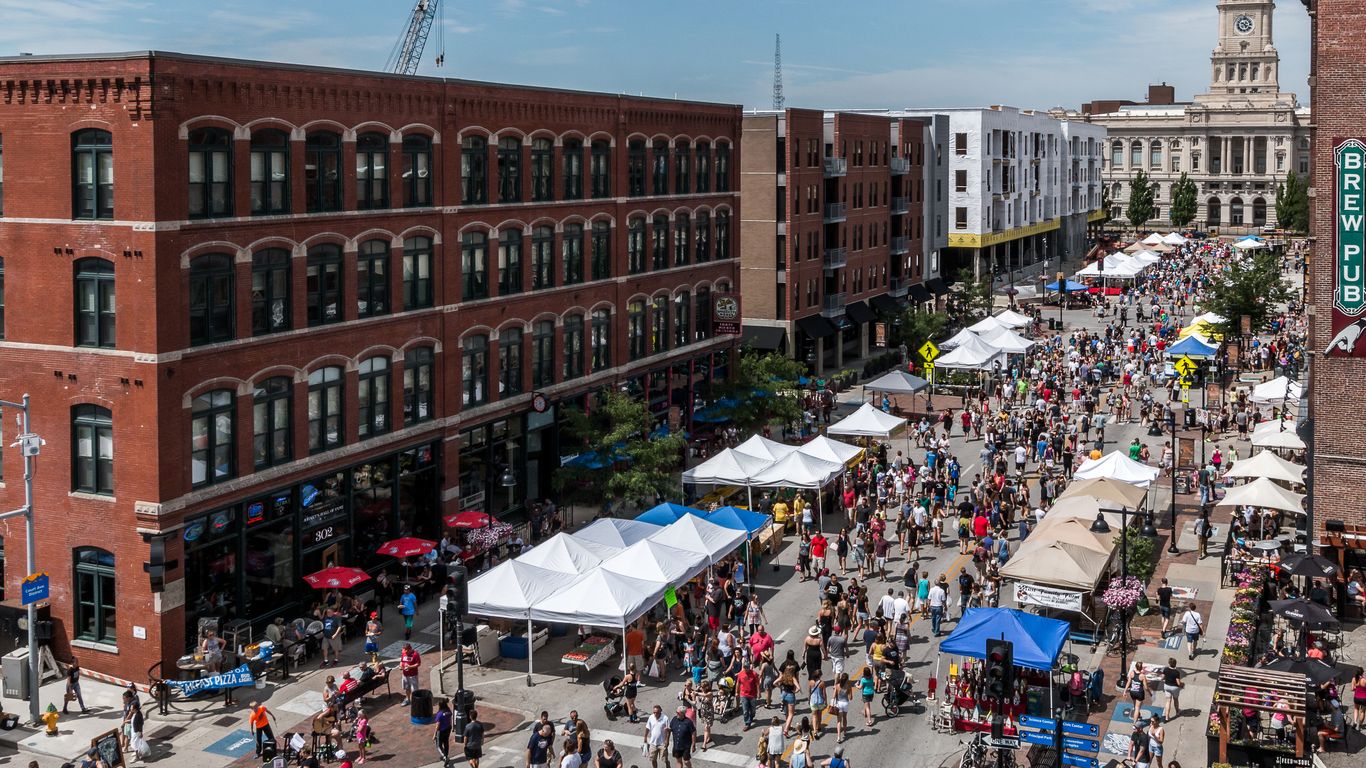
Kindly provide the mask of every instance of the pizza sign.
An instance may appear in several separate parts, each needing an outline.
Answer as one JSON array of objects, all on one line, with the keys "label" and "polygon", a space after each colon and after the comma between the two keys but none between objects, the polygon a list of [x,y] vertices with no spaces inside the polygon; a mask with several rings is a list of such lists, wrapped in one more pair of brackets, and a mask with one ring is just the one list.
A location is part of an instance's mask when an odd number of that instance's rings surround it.
[{"label": "pizza sign", "polygon": [[1366,343],[1361,343],[1361,337],[1366,328],[1366,317],[1361,317],[1366,310],[1366,143],[1359,139],[1348,139],[1336,143],[1334,150],[1334,283],[1332,325],[1334,335],[1325,352],[1329,356],[1366,356]]},{"label": "pizza sign", "polygon": [[713,333],[720,335],[741,333],[741,314],[739,298],[732,294],[723,293],[714,295],[713,304]]}]

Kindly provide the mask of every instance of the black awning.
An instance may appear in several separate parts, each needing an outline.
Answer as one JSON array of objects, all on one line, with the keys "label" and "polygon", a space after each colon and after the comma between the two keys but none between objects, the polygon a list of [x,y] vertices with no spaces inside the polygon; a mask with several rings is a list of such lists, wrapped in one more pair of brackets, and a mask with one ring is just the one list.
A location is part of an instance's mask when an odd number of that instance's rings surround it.
[{"label": "black awning", "polygon": [[864,301],[856,301],[846,306],[846,315],[855,323],[862,324],[873,320],[877,317]]},{"label": "black awning", "polygon": [[828,337],[834,335],[837,331],[834,325],[828,320],[822,316],[817,315],[803,318],[796,320],[798,328],[810,338],[815,339]]},{"label": "black awning", "polygon": [[744,325],[742,331],[742,345],[761,351],[782,351],[785,345],[786,330],[781,327],[754,325]]},{"label": "black awning", "polygon": [[932,301],[934,297],[924,284],[914,284],[909,287],[909,295],[912,301],[919,303]]},{"label": "black awning", "polygon": [[869,302],[872,308],[878,312],[888,315],[898,315],[901,311],[901,304],[894,298],[887,294],[881,294],[872,298]]},{"label": "black awning", "polygon": [[949,291],[947,286],[944,281],[938,278],[933,278],[925,282],[925,287],[936,296],[940,296],[947,295]]}]

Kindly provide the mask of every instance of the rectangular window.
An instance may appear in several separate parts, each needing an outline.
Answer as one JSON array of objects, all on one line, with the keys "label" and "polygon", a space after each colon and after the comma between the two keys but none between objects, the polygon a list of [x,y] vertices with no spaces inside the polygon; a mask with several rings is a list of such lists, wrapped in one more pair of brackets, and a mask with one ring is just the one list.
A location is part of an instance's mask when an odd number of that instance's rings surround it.
[{"label": "rectangular window", "polygon": [[690,251],[690,217],[684,213],[676,214],[674,225],[674,266],[684,266],[689,263]]},{"label": "rectangular window", "polygon": [[611,147],[608,141],[602,140],[596,140],[591,143],[590,171],[591,179],[591,192],[593,199],[611,197]]},{"label": "rectangular window", "polygon": [[632,140],[628,149],[628,196],[633,197],[645,196],[646,155],[645,142],[638,140]]},{"label": "rectangular window", "polygon": [[404,424],[409,425],[428,421],[434,418],[434,354],[432,349],[427,347],[417,347],[405,352],[403,381],[404,393]]},{"label": "rectangular window", "polygon": [[638,274],[644,272],[646,267],[645,250],[645,226],[644,219],[638,218],[631,220],[628,225],[628,274]]},{"label": "rectangular window", "polygon": [[729,212],[721,211],[716,214],[714,237],[715,245],[715,259],[720,260],[730,259],[729,218]]},{"label": "rectangular window", "polygon": [[462,280],[462,299],[466,301],[488,298],[487,263],[487,235],[482,232],[469,232],[462,236],[462,258],[461,262]]},{"label": "rectangular window", "polygon": [[605,280],[612,276],[610,243],[611,239],[611,230],[608,221],[593,222],[590,247],[591,251],[591,280]]},{"label": "rectangular window", "polygon": [[461,161],[462,203],[466,205],[481,205],[487,203],[487,179],[488,149],[486,139],[478,136],[468,137],[462,140]]},{"label": "rectangular window", "polygon": [[379,240],[371,240],[362,244],[357,259],[357,316],[363,318],[384,315],[389,312],[390,296],[389,275],[387,267],[389,259],[389,241]]},{"label": "rectangular window", "polygon": [[673,297],[674,313],[673,322],[674,344],[675,348],[687,346],[691,340],[690,314],[692,298],[689,292],[684,291]]},{"label": "rectangular window", "polygon": [[611,313],[607,310],[598,310],[593,313],[591,323],[591,371],[598,372],[607,369],[611,363]]},{"label": "rectangular window", "polygon": [[704,211],[700,211],[697,215],[694,240],[695,250],[695,263],[707,263],[711,259],[710,222],[710,215]]},{"label": "rectangular window", "polygon": [[388,136],[377,133],[365,133],[356,139],[356,190],[357,208],[363,210],[389,208]]},{"label": "rectangular window", "polygon": [[536,324],[534,328],[532,342],[533,346],[532,355],[532,387],[537,388],[546,387],[554,384],[554,346],[555,336],[554,323],[550,321],[543,321]]},{"label": "rectangular window", "polygon": [[629,304],[627,337],[628,345],[628,353],[631,360],[637,360],[646,356],[645,335],[645,304],[641,301],[636,301]]},{"label": "rectangular window", "polygon": [[309,250],[306,278],[306,296],[308,324],[312,327],[340,322],[344,318],[341,310],[342,288],[342,259],[340,247],[333,245],[322,245]]},{"label": "rectangular window", "polygon": [[306,207],[307,213],[341,211],[341,138],[338,134],[320,131],[308,135],[305,142],[305,167]]},{"label": "rectangular window", "polygon": [[343,373],[340,367],[328,367],[314,371],[309,375],[308,404],[308,444],[311,453],[318,453],[342,446],[344,437],[342,413],[343,397]]},{"label": "rectangular window", "polygon": [[92,548],[82,548],[75,551],[74,586],[74,636],[80,640],[110,645],[114,645],[117,639],[115,558],[113,554],[104,550]]},{"label": "rectangular window", "polygon": [[582,225],[576,224],[565,225],[562,235],[562,256],[564,285],[571,285],[583,282],[584,278],[583,232]]},{"label": "rectangular window", "polygon": [[653,218],[651,229],[652,269],[659,270],[667,268],[668,264],[669,236],[669,228],[668,219],[661,215]]},{"label": "rectangular window", "polygon": [[211,391],[195,398],[192,404],[191,447],[191,473],[192,485],[196,487],[222,482],[234,476],[235,402],[232,391],[224,389]]},{"label": "rectangular window", "polygon": [[254,133],[252,137],[250,162],[251,214],[256,215],[269,215],[289,213],[289,136],[284,131],[266,130]]},{"label": "rectangular window", "polygon": [[696,193],[709,193],[711,185],[711,156],[710,145],[704,143],[697,146],[695,165]]},{"label": "rectangular window", "polygon": [[92,405],[80,405],[73,408],[73,460],[72,487],[74,491],[106,495],[113,495],[112,471],[113,456],[112,419],[111,412],[107,409]]},{"label": "rectangular window", "polygon": [[674,166],[675,188],[675,194],[690,194],[690,148],[686,142],[680,141],[675,145],[675,162]]},{"label": "rectangular window", "polygon": [[653,298],[651,305],[651,352],[656,353],[667,351],[669,347],[668,323],[669,315],[668,298],[661,296]]},{"label": "rectangular window", "polygon": [[405,188],[405,206],[412,207],[427,206],[432,204],[431,139],[422,135],[414,135],[403,138],[404,162],[403,176]]},{"label": "rectangular window", "polygon": [[954,134],[954,139],[955,155],[966,155],[968,150],[968,138],[967,133],[961,132]]},{"label": "rectangular window", "polygon": [[532,201],[548,201],[553,199],[553,145],[550,139],[541,138],[533,140],[531,152],[532,194]]},{"label": "rectangular window", "polygon": [[499,295],[504,296],[520,293],[523,289],[522,238],[522,231],[514,229],[504,229],[501,234],[499,244],[498,268],[499,272]]},{"label": "rectangular window", "polygon": [[564,199],[569,200],[583,199],[583,143],[578,140],[566,140],[562,147],[562,163],[564,179]]},{"label": "rectangular window", "polygon": [[77,132],[72,136],[73,152],[73,173],[74,219],[113,219],[113,169],[112,136],[109,132],[96,129],[86,129]]},{"label": "rectangular window", "polygon": [[668,181],[669,155],[669,145],[663,141],[654,143],[653,150],[652,177],[652,195],[661,196],[669,194]]},{"label": "rectangular window", "polygon": [[531,289],[535,291],[554,287],[554,239],[553,230],[548,227],[538,227],[533,230],[531,259],[532,281]]},{"label": "rectangular window", "polygon": [[730,164],[730,144],[718,144],[716,151],[715,171],[716,177],[716,192],[729,192],[731,188],[729,168]]},{"label": "rectangular window", "polygon": [[698,289],[695,297],[694,332],[696,341],[701,341],[711,338],[712,333],[711,322],[711,297],[709,288],[703,287]]},{"label": "rectangular window", "polygon": [[967,170],[955,170],[955,192],[967,192]]},{"label": "rectangular window", "polygon": [[462,402],[465,407],[477,406],[488,402],[487,358],[488,354],[488,337],[483,335],[472,335],[463,341],[462,370]]},{"label": "rectangular window", "polygon": [[80,260],[76,265],[76,346],[113,348],[115,344],[115,294],[114,271],[112,263],[103,259],[90,258]]},{"label": "rectangular window", "polygon": [[511,203],[520,202],[522,194],[521,189],[521,141],[516,138],[500,138],[498,150],[499,196],[499,203]]},{"label": "rectangular window", "polygon": [[191,218],[228,216],[232,214],[231,160],[232,138],[228,131],[216,128],[192,130],[189,137],[189,214]]},{"label": "rectangular window", "polygon": [[433,303],[432,278],[431,272],[432,262],[431,241],[424,237],[412,237],[405,241],[403,257],[403,286],[404,310],[410,310],[431,307]]},{"label": "rectangular window", "polygon": [[256,386],[253,399],[253,451],[255,468],[260,469],[287,462],[292,458],[292,380],[288,377],[273,377]]},{"label": "rectangular window", "polygon": [[967,229],[968,223],[968,211],[966,207],[955,207],[955,229]]},{"label": "rectangular window", "polygon": [[565,317],[563,331],[563,349],[564,355],[563,380],[567,381],[584,376],[584,318],[580,315]]},{"label": "rectangular window", "polygon": [[517,328],[511,328],[500,331],[499,342],[499,352],[500,400],[519,394],[523,391],[522,373],[523,331]]}]

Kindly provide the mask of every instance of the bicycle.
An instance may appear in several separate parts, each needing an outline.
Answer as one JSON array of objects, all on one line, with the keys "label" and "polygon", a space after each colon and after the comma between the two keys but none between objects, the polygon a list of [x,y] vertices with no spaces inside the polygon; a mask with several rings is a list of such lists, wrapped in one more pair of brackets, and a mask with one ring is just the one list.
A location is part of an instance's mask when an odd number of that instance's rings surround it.
[{"label": "bicycle", "polygon": [[987,748],[982,733],[978,732],[971,741],[960,741],[965,750],[960,762],[960,768],[992,768],[987,761]]}]

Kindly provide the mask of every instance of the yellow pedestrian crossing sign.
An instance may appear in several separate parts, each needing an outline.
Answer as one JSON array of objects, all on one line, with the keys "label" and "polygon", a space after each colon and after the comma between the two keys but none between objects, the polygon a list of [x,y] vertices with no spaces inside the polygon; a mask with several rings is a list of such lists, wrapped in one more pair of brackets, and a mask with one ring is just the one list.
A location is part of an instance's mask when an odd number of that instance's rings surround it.
[{"label": "yellow pedestrian crossing sign", "polygon": [[939,356],[940,352],[937,346],[931,341],[926,341],[917,351],[926,363],[930,363]]},{"label": "yellow pedestrian crossing sign", "polygon": [[1184,377],[1188,378],[1198,367],[1194,360],[1188,356],[1183,356],[1178,359],[1174,365],[1174,369]]}]

